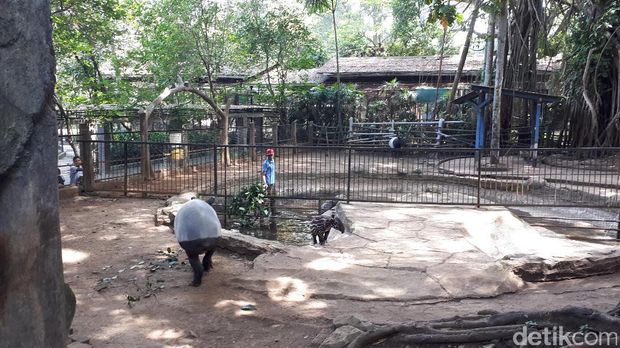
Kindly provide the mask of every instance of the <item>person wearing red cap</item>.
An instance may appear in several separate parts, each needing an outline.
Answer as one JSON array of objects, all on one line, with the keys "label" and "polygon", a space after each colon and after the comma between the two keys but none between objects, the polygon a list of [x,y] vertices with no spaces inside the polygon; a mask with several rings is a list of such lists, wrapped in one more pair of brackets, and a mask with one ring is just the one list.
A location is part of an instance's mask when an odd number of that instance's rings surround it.
[{"label": "person wearing red cap", "polygon": [[264,187],[267,189],[267,192],[270,196],[274,191],[275,177],[276,167],[274,159],[273,160],[274,154],[274,149],[271,148],[267,149],[265,154],[267,158],[265,160],[262,165],[262,179]]}]

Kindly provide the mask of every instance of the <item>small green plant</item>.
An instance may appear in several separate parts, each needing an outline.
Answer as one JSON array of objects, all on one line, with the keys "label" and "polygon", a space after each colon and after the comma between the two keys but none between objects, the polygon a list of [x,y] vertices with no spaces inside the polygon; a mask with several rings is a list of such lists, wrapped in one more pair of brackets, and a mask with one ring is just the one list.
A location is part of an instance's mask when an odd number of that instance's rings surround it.
[{"label": "small green plant", "polygon": [[270,214],[270,210],[266,203],[266,192],[261,184],[254,184],[250,186],[243,188],[238,194],[234,196],[229,212],[232,216],[237,216],[241,218],[241,225],[245,227],[253,225],[259,218],[268,217]]}]

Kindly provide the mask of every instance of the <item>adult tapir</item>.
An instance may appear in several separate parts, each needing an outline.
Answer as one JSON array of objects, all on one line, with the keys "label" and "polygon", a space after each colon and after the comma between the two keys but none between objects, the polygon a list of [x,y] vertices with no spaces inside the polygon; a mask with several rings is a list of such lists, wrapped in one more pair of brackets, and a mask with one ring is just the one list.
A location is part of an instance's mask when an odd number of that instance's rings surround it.
[{"label": "adult tapir", "polygon": [[[179,210],[174,220],[174,230],[177,240],[188,256],[194,275],[191,285],[196,286],[200,286],[204,270],[207,272],[212,268],[212,256],[215,250],[216,245],[221,235],[221,224],[214,209],[207,203],[200,199],[192,199],[183,205]],[[205,254],[201,263],[198,256]]]}]

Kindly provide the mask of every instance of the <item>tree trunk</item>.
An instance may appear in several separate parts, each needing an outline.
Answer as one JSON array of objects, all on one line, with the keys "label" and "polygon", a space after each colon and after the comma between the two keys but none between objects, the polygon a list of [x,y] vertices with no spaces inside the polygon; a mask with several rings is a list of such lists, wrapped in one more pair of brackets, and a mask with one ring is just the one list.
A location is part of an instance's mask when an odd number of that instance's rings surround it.
[{"label": "tree trunk", "polygon": [[71,135],[69,123],[69,118],[61,103],[56,94],[54,94],[53,101],[57,108],[60,114],[63,119],[67,133],[65,137],[68,143],[72,149],[74,153],[75,156],[79,156],[79,151],[77,147],[75,145],[71,137]]},{"label": "tree trunk", "polygon": [[504,69],[506,46],[507,27],[508,27],[507,0],[500,0],[500,6],[498,28],[498,43],[497,60],[494,95],[492,121],[491,147],[493,150],[491,154],[491,164],[499,164],[499,155],[501,127],[501,110],[502,92],[504,76]]},{"label": "tree trunk", "polygon": [[481,3],[481,0],[477,0],[473,11],[471,17],[470,23],[467,34],[465,42],[462,50],[460,59],[457,71],[454,79],[447,109],[450,113],[452,109],[452,104],[455,98],[458,86],[466,60],[470,45],[476,21]]},{"label": "tree trunk", "polygon": [[493,12],[489,14],[489,19],[487,31],[487,35],[485,49],[484,72],[484,80],[483,84],[486,86],[491,86],[492,79],[493,65],[494,48],[495,34],[496,14]]},{"label": "tree trunk", "polygon": [[[163,92],[148,105],[142,112],[140,129],[141,133],[141,139],[144,143],[148,142],[148,123],[150,116],[156,107],[162,103],[165,98],[179,92],[189,92],[197,95],[207,102],[215,112],[220,124],[226,119],[227,121],[227,116],[215,102],[213,99],[203,92],[193,87],[187,86],[181,81],[177,86],[172,89],[166,87]],[[143,178],[146,180],[150,180],[153,176],[153,170],[151,164],[148,146],[143,145],[141,154],[142,158]],[[227,133],[227,124],[221,131]],[[228,145],[227,138],[226,136],[226,142],[222,145]],[[222,135],[220,139],[225,139]],[[144,121],[142,121],[142,117],[144,117]]]},{"label": "tree trunk", "polygon": [[[227,96],[225,100],[226,100],[225,105],[225,109],[220,123],[222,127],[221,136],[221,140],[223,145],[229,145],[228,127],[229,123],[229,116],[231,101],[230,97]],[[224,146],[223,159],[224,165],[229,166],[230,164],[230,152],[228,147]]]},{"label": "tree trunk", "polygon": [[336,14],[335,14],[337,2],[335,0],[331,0],[332,6],[332,22],[334,34],[336,59],[336,82],[337,86],[336,95],[336,111],[337,117],[338,131],[340,134],[342,122],[340,102],[340,79],[339,56],[339,51],[337,30],[336,21]]},{"label": "tree trunk", "polygon": [[434,105],[433,114],[433,115],[435,119],[438,113],[438,106],[439,88],[441,80],[442,75],[443,61],[443,56],[445,47],[445,43],[447,32],[447,27],[443,27],[443,34],[442,38],[440,54],[439,58],[440,60],[436,86],[435,101]]}]

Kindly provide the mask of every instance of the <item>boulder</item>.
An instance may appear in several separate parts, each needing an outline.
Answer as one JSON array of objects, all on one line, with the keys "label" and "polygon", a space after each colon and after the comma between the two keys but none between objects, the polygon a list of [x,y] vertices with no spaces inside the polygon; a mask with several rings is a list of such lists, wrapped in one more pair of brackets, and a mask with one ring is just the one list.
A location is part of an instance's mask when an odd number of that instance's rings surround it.
[{"label": "boulder", "polygon": [[186,192],[181,194],[173,196],[166,200],[166,204],[165,205],[166,207],[175,205],[179,204],[181,205],[187,202],[193,198],[198,197],[198,194],[195,192]]},{"label": "boulder", "polygon": [[337,328],[348,325],[356,328],[362,331],[370,331],[374,329],[374,325],[370,322],[362,319],[354,315],[342,315],[333,319],[333,328]]},{"label": "boulder", "polygon": [[222,235],[218,243],[219,248],[226,250],[245,257],[251,260],[264,253],[268,253],[283,252],[285,249],[284,245],[278,242],[260,239],[250,236],[244,235],[236,231],[222,230]]},{"label": "boulder", "polygon": [[320,346],[320,348],[341,348],[345,347],[356,338],[364,332],[352,326],[346,325],[338,328],[329,335],[323,342]]}]

